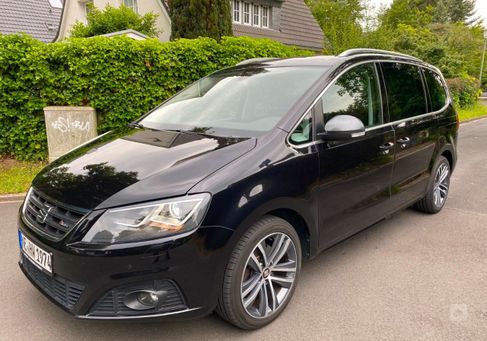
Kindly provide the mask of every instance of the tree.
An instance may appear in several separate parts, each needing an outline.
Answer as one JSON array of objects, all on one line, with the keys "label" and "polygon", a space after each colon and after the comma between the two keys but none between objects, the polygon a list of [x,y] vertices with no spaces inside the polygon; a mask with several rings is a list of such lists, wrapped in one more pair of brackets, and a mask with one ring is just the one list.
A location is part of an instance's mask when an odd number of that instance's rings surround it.
[{"label": "tree", "polygon": [[148,13],[142,16],[136,13],[131,9],[124,6],[117,8],[107,5],[104,10],[100,10],[92,6],[87,16],[87,24],[78,21],[72,28],[70,33],[72,37],[89,37],[120,31],[128,29],[132,29],[152,37],[157,36],[158,32],[156,28],[156,24],[157,14],[152,13]]},{"label": "tree", "polygon": [[475,13],[475,4],[476,0],[435,0],[433,4],[434,6],[434,10],[433,21],[437,23],[457,23],[461,22],[464,23],[471,24],[475,23],[479,21],[479,17],[474,17]]},{"label": "tree", "polygon": [[394,0],[390,7],[383,12],[382,17],[383,24],[396,27],[398,23],[416,26],[421,26],[432,22],[439,23],[453,23],[464,22],[468,24],[478,21],[478,18],[474,18],[476,0]]},{"label": "tree", "polygon": [[408,25],[414,27],[422,27],[431,23],[434,11],[434,7],[430,3],[430,1],[422,0],[394,0],[390,7],[386,9],[381,13],[379,15],[379,19],[380,25],[385,27],[388,29],[395,29],[399,24]]},{"label": "tree", "polygon": [[[456,84],[461,84],[457,87],[463,89],[465,84],[474,91],[465,91],[469,98],[475,98],[476,94],[475,86],[471,87],[473,77],[478,77],[478,73],[483,42],[482,34],[483,30],[479,22],[472,18],[474,12],[475,0],[394,0],[389,7],[383,7],[376,18],[370,16],[371,11],[367,0],[305,0],[322,28],[325,36],[325,52],[336,54],[346,49],[356,47],[367,47],[401,52],[415,56],[438,67],[446,77],[457,79]],[[457,100],[460,104],[468,102],[457,98],[466,98],[465,94],[456,93]]]},{"label": "tree", "polygon": [[441,2],[444,2],[447,9],[450,22],[456,23],[457,22],[467,22],[468,24],[468,19],[473,17],[475,13],[475,4],[476,0],[441,0]]},{"label": "tree", "polygon": [[470,24],[478,22],[479,18],[473,17],[475,13],[475,4],[476,0],[394,0],[390,7],[385,10],[380,16],[380,21],[385,25],[391,27],[397,27],[398,23],[409,25],[415,27],[420,27],[432,23],[458,23],[460,22]]},{"label": "tree", "polygon": [[363,41],[363,36],[362,32],[361,21],[364,17],[363,13],[364,7],[360,0],[342,0],[338,1],[332,0],[305,0],[323,31],[325,37],[324,46],[325,52],[335,54],[339,53],[347,49],[361,46]]},{"label": "tree", "polygon": [[449,10],[445,0],[439,0],[435,8],[435,10],[433,16],[433,22],[438,23],[448,23],[450,20]]},{"label": "tree", "polygon": [[223,36],[232,36],[232,28],[230,4],[229,0],[169,0],[169,8],[171,19],[172,34],[171,39],[185,38],[210,37],[219,41]]}]

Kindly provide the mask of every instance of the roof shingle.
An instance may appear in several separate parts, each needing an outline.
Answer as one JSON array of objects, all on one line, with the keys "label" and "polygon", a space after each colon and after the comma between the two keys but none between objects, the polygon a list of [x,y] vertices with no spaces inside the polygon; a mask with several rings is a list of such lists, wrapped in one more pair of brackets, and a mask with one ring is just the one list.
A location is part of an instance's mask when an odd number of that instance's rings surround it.
[{"label": "roof shingle", "polygon": [[290,45],[294,45],[313,50],[322,50],[323,46],[323,33],[320,27],[303,0],[284,0],[281,10],[280,26],[278,30],[264,29],[262,28],[238,24],[233,24],[233,32],[235,36],[267,37]]},{"label": "roof shingle", "polygon": [[44,42],[51,42],[56,38],[60,22],[62,12],[62,8],[55,7],[51,7],[49,0],[0,0],[0,33],[5,34],[18,33],[23,32],[32,36]]}]

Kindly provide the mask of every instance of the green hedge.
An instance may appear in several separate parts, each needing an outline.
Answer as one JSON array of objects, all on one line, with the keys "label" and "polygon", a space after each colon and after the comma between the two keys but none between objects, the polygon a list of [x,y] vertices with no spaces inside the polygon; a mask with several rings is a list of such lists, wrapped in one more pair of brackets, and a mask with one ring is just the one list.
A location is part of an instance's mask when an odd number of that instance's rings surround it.
[{"label": "green hedge", "polygon": [[87,105],[95,107],[100,118],[99,132],[121,127],[143,114],[191,82],[213,71],[233,65],[245,59],[257,57],[285,57],[311,55],[312,53],[264,39],[226,37],[219,43],[212,39],[204,38],[161,43],[156,40],[136,41],[125,37],[109,38],[99,37],[84,39],[73,39],[60,43],[44,44],[24,35],[0,35],[0,154],[9,154],[18,159],[45,159],[47,155],[46,138],[43,116],[43,107],[50,105]]},{"label": "green hedge", "polygon": [[468,76],[464,76],[455,78],[447,79],[448,86],[452,95],[453,100],[457,107],[466,108],[470,108],[476,104],[481,93],[481,91],[479,88],[479,82],[476,78]]}]

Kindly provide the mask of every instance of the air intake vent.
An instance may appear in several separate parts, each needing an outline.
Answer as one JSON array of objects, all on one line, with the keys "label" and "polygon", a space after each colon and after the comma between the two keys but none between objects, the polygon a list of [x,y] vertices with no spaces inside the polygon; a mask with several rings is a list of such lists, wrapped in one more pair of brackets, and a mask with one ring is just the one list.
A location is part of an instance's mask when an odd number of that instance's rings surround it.
[{"label": "air intake vent", "polygon": [[71,310],[78,301],[84,289],[82,285],[71,282],[57,275],[53,277],[49,276],[39,269],[29,260],[22,254],[22,266],[28,276],[45,294],[53,299],[67,309]]}]

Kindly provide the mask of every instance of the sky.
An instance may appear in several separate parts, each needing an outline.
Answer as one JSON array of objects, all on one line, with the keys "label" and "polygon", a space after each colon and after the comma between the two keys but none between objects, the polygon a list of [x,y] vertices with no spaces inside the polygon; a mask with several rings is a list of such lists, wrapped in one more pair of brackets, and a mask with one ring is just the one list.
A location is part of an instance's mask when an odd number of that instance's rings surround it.
[{"label": "sky", "polygon": [[[487,28],[487,0],[477,0],[476,3],[477,13],[475,14],[481,16],[484,20],[484,26],[486,26]],[[391,0],[370,0],[370,1],[374,6],[378,7],[383,4],[385,5],[389,5],[393,1]]]}]

